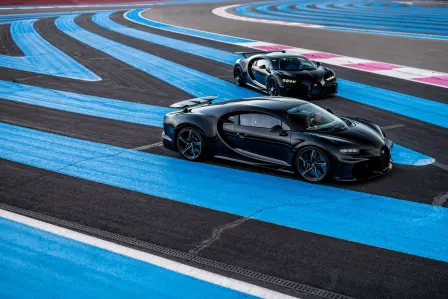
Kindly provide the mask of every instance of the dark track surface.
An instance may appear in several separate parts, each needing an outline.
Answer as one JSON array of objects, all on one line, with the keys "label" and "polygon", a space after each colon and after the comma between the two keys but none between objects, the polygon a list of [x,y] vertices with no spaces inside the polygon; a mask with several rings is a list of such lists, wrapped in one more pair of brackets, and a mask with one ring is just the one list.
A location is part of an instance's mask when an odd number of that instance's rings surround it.
[{"label": "dark track surface", "polygon": [[[197,254],[205,257],[351,296],[366,298],[445,298],[448,293],[448,267],[445,263],[292,229],[254,220],[248,220],[224,231],[219,238]],[[67,176],[0,159],[0,201],[12,205],[188,252],[212,236],[213,231],[237,220],[237,216],[185,204]],[[440,42],[350,33],[335,34],[311,29],[284,28],[281,35],[277,34],[279,26],[244,23],[244,32],[240,31],[241,23],[212,16],[210,9],[223,4],[203,4],[160,7],[155,8],[146,15],[162,22],[226,34],[293,45],[313,49],[443,71],[448,71],[448,64],[442,52],[448,52],[448,47]],[[56,79],[22,71],[0,68],[0,80],[15,80],[21,83],[81,93],[163,106],[191,97],[187,93],[120,62],[67,36],[56,29],[52,19],[41,19],[36,24],[36,28],[43,37],[102,77],[103,81],[89,83],[60,78]],[[0,121],[49,132],[129,148],[160,142],[161,129],[82,115],[7,101],[0,101]],[[387,134],[398,143],[434,157],[441,163],[448,164],[447,146],[448,132],[444,129],[385,111],[336,97],[318,101],[318,105],[332,107],[336,112],[370,119],[383,126],[401,124],[405,127],[388,130]],[[435,166],[416,167],[397,165],[390,175],[374,180],[352,184],[333,184],[338,187],[430,204],[436,196],[447,191],[447,172]],[[95,25],[88,16],[81,16],[75,21],[83,28],[124,44],[187,66],[231,82],[232,70],[226,65],[121,35]],[[334,68],[342,78],[448,103],[447,90],[351,70]],[[121,24],[161,35],[170,36],[228,51],[245,50],[233,46],[133,25],[118,14],[112,18]],[[232,163],[212,160],[208,163],[286,177],[291,175],[252,168]],[[180,158],[179,156],[160,147],[156,147],[147,151]],[[308,41],[306,45],[293,42],[298,34]],[[5,41],[4,51],[13,49],[14,44]],[[356,40],[358,47],[351,47],[347,41]],[[400,55],[396,52],[398,45],[405,51]]]}]

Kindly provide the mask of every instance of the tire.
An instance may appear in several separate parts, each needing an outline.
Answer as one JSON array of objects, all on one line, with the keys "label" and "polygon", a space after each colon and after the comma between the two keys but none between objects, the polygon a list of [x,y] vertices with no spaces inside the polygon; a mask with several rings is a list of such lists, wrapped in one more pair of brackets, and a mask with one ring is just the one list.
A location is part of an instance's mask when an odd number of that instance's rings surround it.
[{"label": "tire", "polygon": [[279,87],[277,82],[275,78],[272,77],[268,79],[267,87],[266,87],[268,95],[271,96],[278,96],[279,94]]},{"label": "tire", "polygon": [[238,64],[234,69],[234,76],[235,84],[238,86],[243,86],[245,85],[244,78],[244,74],[241,67]]},{"label": "tire", "polygon": [[327,155],[322,149],[315,147],[311,146],[307,146],[301,149],[300,149],[296,156],[295,163],[295,172],[304,180],[311,183],[319,183],[324,181],[328,178],[330,171],[331,165]]},{"label": "tire", "polygon": [[197,161],[201,159],[205,156],[204,149],[204,142],[202,134],[200,133],[198,129],[191,127],[185,127],[180,130],[176,137],[176,142],[177,148],[182,157],[190,161]]}]

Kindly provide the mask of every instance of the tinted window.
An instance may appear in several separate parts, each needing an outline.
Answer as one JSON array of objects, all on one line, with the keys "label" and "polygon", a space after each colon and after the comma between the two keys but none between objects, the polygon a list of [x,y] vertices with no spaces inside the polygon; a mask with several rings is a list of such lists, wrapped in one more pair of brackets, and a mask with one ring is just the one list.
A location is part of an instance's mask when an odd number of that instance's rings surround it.
[{"label": "tinted window", "polygon": [[318,106],[311,103],[306,103],[290,109],[287,112],[289,121],[294,123],[308,130],[317,130],[324,129],[336,126],[343,126],[344,122],[336,116],[330,113],[326,110]]},{"label": "tinted window", "polygon": [[272,60],[273,66],[275,70],[293,71],[306,70],[312,70],[316,69],[316,67],[313,62],[303,57],[284,57],[286,58],[275,59],[277,60]]},{"label": "tinted window", "polygon": [[254,114],[250,113],[252,114],[244,114],[240,115],[240,125],[245,126],[257,127],[262,128],[267,128],[269,129],[276,125],[281,125],[281,121],[278,119],[269,115],[263,114]]},{"label": "tinted window", "polygon": [[259,59],[261,60],[257,60],[254,64],[255,66],[259,67],[263,65],[267,67],[265,68],[268,68],[268,61],[265,59]]}]

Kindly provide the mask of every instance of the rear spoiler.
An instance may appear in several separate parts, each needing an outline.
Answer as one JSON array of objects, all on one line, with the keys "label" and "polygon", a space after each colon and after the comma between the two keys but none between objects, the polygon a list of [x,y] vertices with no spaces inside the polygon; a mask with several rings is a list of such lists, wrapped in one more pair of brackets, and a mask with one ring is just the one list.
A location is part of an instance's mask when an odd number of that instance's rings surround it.
[{"label": "rear spoiler", "polygon": [[195,98],[187,100],[186,100],[172,104],[170,107],[175,108],[185,109],[188,108],[198,106],[210,104],[211,102],[217,98],[217,96],[208,96],[204,97]]},{"label": "rear spoiler", "polygon": [[246,58],[248,57],[245,55],[253,54],[251,55],[255,54],[259,54],[277,52],[286,53],[286,51],[284,50],[274,50],[270,51],[261,51],[245,52],[235,52],[235,54],[244,56]]}]

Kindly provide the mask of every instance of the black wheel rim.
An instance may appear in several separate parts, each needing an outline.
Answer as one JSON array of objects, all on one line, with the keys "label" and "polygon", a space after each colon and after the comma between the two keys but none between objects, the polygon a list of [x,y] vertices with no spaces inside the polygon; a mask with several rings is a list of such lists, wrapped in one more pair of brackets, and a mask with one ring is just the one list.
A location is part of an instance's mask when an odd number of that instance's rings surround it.
[{"label": "black wheel rim", "polygon": [[188,159],[193,160],[197,158],[201,154],[202,150],[202,143],[199,134],[192,129],[188,129],[190,130],[184,130],[179,134],[178,139],[178,147],[179,151],[182,155]]},{"label": "black wheel rim", "polygon": [[239,68],[235,68],[234,72],[234,76],[235,82],[238,86],[239,85],[241,84],[241,70]]},{"label": "black wheel rim", "polygon": [[297,164],[298,170],[302,177],[308,181],[317,182],[322,180],[325,176],[328,170],[327,161],[323,153],[318,150],[314,149],[308,149],[303,151],[298,155],[297,160]]},{"label": "black wheel rim", "polygon": [[268,84],[268,95],[271,96],[275,96],[277,93],[277,88],[276,83],[272,80],[270,80]]}]

